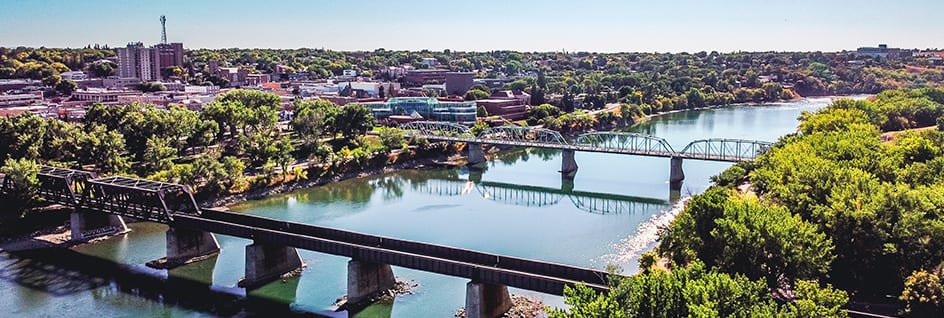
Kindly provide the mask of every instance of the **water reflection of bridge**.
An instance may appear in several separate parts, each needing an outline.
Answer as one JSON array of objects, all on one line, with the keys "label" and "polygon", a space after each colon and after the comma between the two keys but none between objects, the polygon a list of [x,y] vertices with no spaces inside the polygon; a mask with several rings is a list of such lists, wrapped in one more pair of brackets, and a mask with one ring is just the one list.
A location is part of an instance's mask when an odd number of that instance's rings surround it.
[{"label": "water reflection of bridge", "polygon": [[565,182],[561,188],[556,188],[526,185],[520,185],[500,182],[463,180],[458,178],[433,178],[420,181],[416,180],[412,181],[413,188],[418,191],[433,195],[448,196],[459,196],[474,193],[488,200],[511,205],[533,207],[540,207],[556,205],[568,199],[576,208],[587,212],[601,214],[643,213],[664,208],[670,204],[666,201],[657,199],[636,197],[623,195],[582,191],[574,191],[572,183]]}]

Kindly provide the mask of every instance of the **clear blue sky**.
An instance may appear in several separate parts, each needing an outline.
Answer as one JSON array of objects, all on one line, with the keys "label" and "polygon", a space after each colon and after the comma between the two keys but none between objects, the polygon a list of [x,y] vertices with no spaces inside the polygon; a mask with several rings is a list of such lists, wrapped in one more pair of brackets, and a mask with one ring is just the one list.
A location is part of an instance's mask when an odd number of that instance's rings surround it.
[{"label": "clear blue sky", "polygon": [[766,51],[836,51],[885,43],[893,47],[916,48],[944,48],[944,1],[940,0],[661,0],[580,0],[574,1],[542,0],[411,1],[407,0],[255,1],[152,0],[148,1],[75,0],[0,0],[0,46],[79,47],[94,43],[122,46],[129,42],[157,43],[160,39],[159,15],[167,15],[168,41],[183,42],[186,48],[291,48],[308,47],[338,50],[372,50],[378,48],[414,50],[484,50],[629,52]]}]

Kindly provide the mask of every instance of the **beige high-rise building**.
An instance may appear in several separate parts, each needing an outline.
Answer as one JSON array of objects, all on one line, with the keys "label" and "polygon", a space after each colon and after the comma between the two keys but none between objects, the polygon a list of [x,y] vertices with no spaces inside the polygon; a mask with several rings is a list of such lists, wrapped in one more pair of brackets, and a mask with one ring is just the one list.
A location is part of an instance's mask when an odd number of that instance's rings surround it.
[{"label": "beige high-rise building", "polygon": [[118,76],[121,78],[138,78],[143,81],[157,81],[161,79],[161,70],[173,66],[183,66],[183,47],[182,43],[159,44],[149,48],[145,47],[141,42],[128,44],[126,47],[116,49],[118,58]]}]

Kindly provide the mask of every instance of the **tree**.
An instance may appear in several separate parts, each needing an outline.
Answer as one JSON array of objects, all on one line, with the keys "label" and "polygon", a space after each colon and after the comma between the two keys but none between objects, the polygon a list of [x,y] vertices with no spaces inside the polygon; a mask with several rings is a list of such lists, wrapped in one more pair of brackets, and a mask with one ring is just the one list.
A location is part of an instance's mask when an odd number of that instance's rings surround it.
[{"label": "tree", "polygon": [[385,127],[380,128],[379,136],[381,143],[387,151],[391,151],[401,149],[406,145],[403,133],[399,128]]},{"label": "tree", "polygon": [[8,188],[9,191],[4,198],[5,203],[4,213],[0,213],[0,224],[6,224],[9,222],[20,218],[40,200],[39,193],[39,183],[38,174],[40,171],[40,166],[34,161],[25,158],[13,159],[8,159],[4,160],[4,164],[0,170],[4,173],[5,177],[4,182],[12,183],[12,187]]},{"label": "tree", "polygon": [[528,124],[535,125],[541,121],[545,118],[552,117],[559,117],[562,113],[560,109],[552,105],[548,104],[542,104],[540,105],[531,107],[529,110]]},{"label": "tree", "polygon": [[122,155],[125,150],[125,140],[122,134],[113,130],[108,130],[105,126],[99,125],[92,125],[87,134],[83,134],[83,138],[78,141],[80,148],[80,153],[79,160],[81,164],[94,164],[99,171],[108,174],[126,172],[130,167],[130,163],[127,158]]},{"label": "tree", "polygon": [[565,92],[562,98],[561,103],[561,108],[563,112],[568,113],[573,112],[575,108],[574,105],[574,98],[570,91],[568,90],[569,91]]},{"label": "tree", "polygon": [[165,91],[167,87],[163,84],[159,82],[146,82],[138,85],[138,89],[146,93],[149,92]]},{"label": "tree", "polygon": [[166,79],[172,77],[179,77],[184,74],[183,73],[183,69],[178,66],[171,66],[161,69],[161,76]]},{"label": "tree", "polygon": [[916,271],[905,280],[904,289],[899,299],[905,302],[906,306],[904,310],[905,315],[909,317],[930,317],[937,316],[944,312],[944,272],[943,274],[940,265],[938,268],[930,272],[925,270]]},{"label": "tree", "polygon": [[55,87],[56,90],[60,95],[67,96],[71,95],[78,87],[76,83],[71,80],[67,79],[59,82]]},{"label": "tree", "polygon": [[282,137],[276,144],[276,148],[277,150],[274,158],[277,164],[280,166],[283,178],[283,182],[284,181],[289,171],[288,166],[294,163],[295,159],[293,155],[294,150],[295,150],[291,140],[286,137]]},{"label": "tree", "polygon": [[268,107],[274,109],[280,108],[281,104],[281,98],[276,94],[253,90],[240,89],[236,89],[219,96],[219,100],[224,103],[229,102],[237,102],[246,108],[255,109],[263,107]]},{"label": "tree", "polygon": [[360,104],[348,104],[341,108],[341,110],[334,120],[334,125],[335,129],[347,138],[351,138],[357,134],[362,134],[374,126],[374,118],[370,110],[366,105]]},{"label": "tree", "polygon": [[761,204],[755,197],[733,197],[726,189],[714,188],[694,198],[685,209],[662,235],[659,251],[682,264],[698,260],[704,261],[707,266],[718,269],[723,272],[743,274],[752,279],[765,279],[770,287],[800,279],[816,278],[827,271],[834,256],[832,242],[812,224],[804,221],[797,215],[792,215],[784,207]]},{"label": "tree", "polygon": [[144,171],[144,175],[150,175],[154,173],[172,168],[174,160],[177,158],[177,150],[171,147],[167,139],[158,137],[147,138],[146,146],[141,163]]},{"label": "tree", "polygon": [[55,88],[62,80],[61,76],[57,74],[53,74],[48,76],[47,76],[42,79],[42,83],[46,86]]},{"label": "tree", "polygon": [[475,89],[471,89],[464,95],[464,99],[468,101],[483,99],[487,99],[490,95],[488,92],[480,90]]},{"label": "tree", "polygon": [[291,122],[294,131],[303,141],[308,146],[314,145],[316,141],[330,129],[336,116],[340,111],[336,105],[330,101],[318,99],[313,101],[302,101],[297,104],[294,116]]},{"label": "tree", "polygon": [[546,103],[545,98],[544,89],[537,85],[533,85],[531,89],[531,98],[529,102],[530,105],[538,105]]},{"label": "tree", "polygon": [[841,308],[850,300],[845,291],[834,289],[830,284],[821,289],[816,281],[802,280],[796,282],[794,293],[796,297],[792,303],[787,304],[785,310],[788,316],[797,317],[845,317],[849,314]]},{"label": "tree", "polygon": [[114,73],[115,65],[109,62],[103,62],[99,63],[94,63],[89,65],[88,69],[91,74],[96,77],[100,78],[104,78],[110,76]]}]

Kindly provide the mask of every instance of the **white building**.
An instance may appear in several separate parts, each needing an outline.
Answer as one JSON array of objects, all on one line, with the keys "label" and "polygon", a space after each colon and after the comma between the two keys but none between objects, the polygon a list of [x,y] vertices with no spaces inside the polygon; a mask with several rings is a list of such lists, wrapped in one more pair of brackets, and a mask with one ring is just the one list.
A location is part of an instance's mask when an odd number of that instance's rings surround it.
[{"label": "white building", "polygon": [[186,85],[184,88],[184,92],[189,94],[212,95],[218,94],[220,90],[219,86],[212,85],[208,86]]},{"label": "white building", "polygon": [[438,65],[439,63],[437,59],[435,58],[422,58],[421,63],[429,67],[434,67]]},{"label": "white building", "polygon": [[34,103],[43,102],[43,95],[41,91],[38,91],[34,93],[22,94],[4,95],[0,95],[0,107],[21,106],[29,105]]},{"label": "white building", "polygon": [[88,79],[88,77],[84,72],[80,71],[71,71],[67,72],[60,73],[61,79],[67,79],[75,81]]},{"label": "white building", "polygon": [[341,76],[350,77],[356,77],[357,75],[357,71],[353,69],[346,69],[344,70],[343,71],[343,75]]}]

